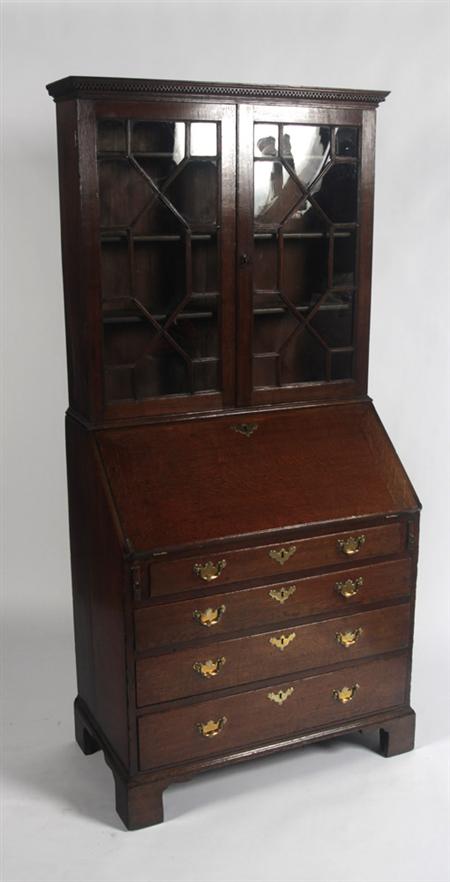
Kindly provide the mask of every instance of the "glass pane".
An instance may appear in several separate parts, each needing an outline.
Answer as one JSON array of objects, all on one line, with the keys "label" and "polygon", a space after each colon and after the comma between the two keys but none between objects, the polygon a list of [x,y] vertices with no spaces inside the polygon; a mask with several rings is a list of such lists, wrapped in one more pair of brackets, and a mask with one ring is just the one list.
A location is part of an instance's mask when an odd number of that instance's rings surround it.
[{"label": "glass pane", "polygon": [[190,226],[201,229],[216,224],[217,220],[217,169],[216,162],[211,160],[207,162],[192,159],[169,186],[166,191],[167,196],[174,207],[180,213]]},{"label": "glass pane", "polygon": [[317,189],[314,193],[315,198],[320,207],[332,223],[351,223],[356,221],[357,217],[357,166],[353,163],[343,163],[331,167],[320,181]]},{"label": "glass pane", "polygon": [[[219,338],[218,205],[218,184],[217,155],[217,123],[192,123],[190,129],[190,153],[186,157],[186,124],[181,122],[125,121],[100,121],[98,132],[99,148],[98,166],[101,226],[101,254],[104,342],[105,387],[107,400],[132,399],[217,390],[221,379]],[[125,156],[127,136],[130,138],[132,157]]]},{"label": "glass pane", "polygon": [[344,126],[341,126],[336,129],[335,152],[338,157],[342,157],[346,156],[351,157],[357,157],[358,153],[358,129],[356,128]]},{"label": "glass pane", "polygon": [[190,134],[190,151],[192,156],[217,156],[217,123],[203,122],[198,123],[191,123]]},{"label": "glass pane", "polygon": [[320,296],[326,290],[328,273],[328,259],[329,241],[328,237],[322,236],[311,238],[291,238],[284,236],[284,249],[282,283],[282,290],[292,302],[297,305],[311,306]]},{"label": "glass pane", "polygon": [[139,121],[132,124],[131,148],[133,153],[141,153],[162,154],[171,157],[174,163],[179,164],[185,155],[185,124],[181,122],[169,122]]},{"label": "glass pane", "polygon": [[330,128],[304,125],[290,125],[283,127],[283,132],[281,140],[281,153],[285,160],[305,185],[309,185],[319,174],[330,158]]},{"label": "glass pane", "polygon": [[290,213],[303,197],[302,192],[290,176],[288,172],[280,162],[255,161],[254,168],[254,215],[261,224],[279,224]]},{"label": "glass pane", "polygon": [[278,152],[278,126],[273,124],[255,124],[254,129],[254,153],[255,157],[268,156],[277,156]]},{"label": "glass pane", "polygon": [[265,234],[255,235],[254,242],[253,269],[253,277],[255,289],[275,290],[278,285],[277,278],[277,241],[275,236],[270,234],[266,235]]},{"label": "glass pane", "polygon": [[350,346],[352,342],[353,326],[353,296],[351,292],[327,294],[321,305],[311,321],[311,325],[317,332],[329,348]]},{"label": "glass pane", "polygon": [[349,285],[353,285],[355,281],[356,249],[356,236],[354,232],[348,231],[338,231],[334,237],[334,251],[333,286]]}]

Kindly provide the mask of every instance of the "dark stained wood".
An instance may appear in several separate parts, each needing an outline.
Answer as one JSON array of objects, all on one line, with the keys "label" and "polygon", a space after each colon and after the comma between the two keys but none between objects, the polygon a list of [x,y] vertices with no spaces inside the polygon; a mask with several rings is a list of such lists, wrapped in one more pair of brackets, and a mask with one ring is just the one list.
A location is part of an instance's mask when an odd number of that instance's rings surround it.
[{"label": "dark stained wood", "polygon": [[415,731],[415,713],[411,709],[407,714],[391,721],[380,729],[380,745],[381,751],[385,757],[394,756],[414,749]]},{"label": "dark stained wood", "polygon": [[[142,769],[161,766],[193,758],[228,752],[244,745],[290,735],[308,728],[319,727],[335,721],[344,721],[366,713],[393,707],[402,703],[408,662],[404,656],[398,656],[389,660],[373,661],[355,665],[350,669],[300,679],[292,678],[283,683],[224,698],[218,696],[187,707],[147,715],[139,719],[140,764]],[[215,737],[204,737],[198,732],[197,723],[217,722],[226,716],[226,722]],[[344,705],[334,698],[332,690],[359,684],[353,699]],[[290,689],[295,690],[281,706],[268,698],[269,693]]]},{"label": "dark stained wood", "polygon": [[[224,551],[216,553],[212,562],[216,565],[221,561],[225,561],[225,565],[215,581],[215,585],[224,585],[255,579],[278,577],[316,568],[323,568],[349,560],[339,544],[349,538],[353,532],[357,534],[355,538],[364,537],[364,543],[352,557],[356,561],[402,553],[406,546],[406,532],[404,523],[391,523],[387,525],[358,530],[340,532],[312,538],[292,537],[285,543],[273,542],[266,545]],[[197,553],[196,557],[168,559],[164,556],[156,559],[150,568],[150,595],[156,597],[191,589],[213,587],[211,582],[206,582],[196,573],[197,562],[206,563]],[[294,554],[282,563],[271,557],[271,552],[278,553],[295,549]]]},{"label": "dark stained wood", "polygon": [[202,422],[191,420],[175,425],[171,423],[127,429],[110,429],[98,432],[97,439],[116,502],[122,513],[124,530],[135,550],[144,551],[299,525],[416,509],[417,502],[411,489],[391,480],[398,461],[393,453],[388,469],[380,453],[384,433],[374,416],[370,404],[353,405],[262,414],[249,421],[258,427],[249,438],[231,429],[240,422],[239,417],[211,418]]},{"label": "dark stained wood", "polygon": [[[66,424],[71,552],[78,695],[75,701],[75,738],[86,756],[101,749],[115,779],[117,811],[129,830],[162,822],[165,787],[199,773],[352,732],[380,731],[380,750],[387,757],[413,748],[415,714],[409,706],[420,504],[367,393],[374,179],[375,107],[388,93],[333,89],[82,77],[68,77],[47,87],[57,102],[61,219],[70,406]],[[276,124],[280,145],[287,144],[282,125],[312,126],[329,155],[320,173],[324,187],[303,182],[292,157],[261,153],[260,161],[272,163],[270,191],[253,227],[254,123]],[[192,149],[198,122],[216,126],[220,148],[215,166],[214,146]],[[355,554],[346,555],[339,541],[365,536]],[[217,675],[204,678],[200,665],[219,660]],[[358,592],[345,598],[336,583],[354,581]],[[197,566],[209,563],[215,579],[203,580]],[[337,636],[355,632],[355,643],[345,648]],[[347,702],[338,701],[333,690],[352,689]],[[271,236],[268,248],[254,244],[260,234]],[[320,237],[320,248],[297,247]],[[347,241],[339,259],[339,235]],[[296,231],[284,229],[288,215]]]},{"label": "dark stained wood", "polygon": [[125,765],[129,758],[126,666],[125,661],[124,580],[124,568],[120,529],[113,512],[92,435],[86,432],[74,421],[68,418],[66,424],[66,433],[73,597],[78,687],[78,694],[107,736],[110,744]]},{"label": "dark stained wood", "polygon": [[[205,693],[269,678],[378,655],[407,647],[409,636],[409,603],[386,609],[381,609],[309,624],[292,624],[282,629],[269,631],[265,633],[212,643],[202,648],[195,647],[137,660],[136,669],[137,705],[142,706]],[[206,678],[194,669],[195,664],[204,664],[209,661],[222,662],[214,678]],[[357,631],[355,645],[345,647],[338,642],[337,635]],[[283,649],[273,645],[271,640],[292,640]]]},{"label": "dark stained wood", "polygon": [[[410,594],[411,560],[407,558],[383,563],[356,566],[350,569],[334,571],[326,575],[310,576],[300,579],[288,578],[280,582],[271,582],[267,585],[241,589],[205,596],[200,593],[194,598],[188,600],[153,604],[136,610],[134,615],[136,647],[138,652],[185,642],[211,641],[233,632],[242,630],[248,621],[255,627],[302,619],[314,615],[345,614],[371,604],[386,604],[406,597]],[[350,579],[357,583],[357,592],[352,596],[344,597],[337,589],[337,585]],[[197,614],[209,609],[219,614],[213,624],[202,624]]]}]

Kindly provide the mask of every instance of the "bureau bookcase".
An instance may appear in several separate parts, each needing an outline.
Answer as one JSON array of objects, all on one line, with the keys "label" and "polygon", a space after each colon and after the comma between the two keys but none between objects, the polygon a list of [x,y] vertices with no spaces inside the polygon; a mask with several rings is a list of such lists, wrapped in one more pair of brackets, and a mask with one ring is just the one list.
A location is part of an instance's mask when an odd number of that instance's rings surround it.
[{"label": "bureau bookcase", "polygon": [[47,87],[56,102],[69,396],[66,424],[70,530],[78,693],[75,702],[75,737],[86,755],[101,748],[115,778],[117,810],[128,828],[161,822],[163,789],[196,773],[351,732],[378,731],[381,752],[387,757],[413,748],[414,714],[409,703],[420,504],[367,393],[376,108],[388,93],[378,92],[81,77],[68,77]]}]

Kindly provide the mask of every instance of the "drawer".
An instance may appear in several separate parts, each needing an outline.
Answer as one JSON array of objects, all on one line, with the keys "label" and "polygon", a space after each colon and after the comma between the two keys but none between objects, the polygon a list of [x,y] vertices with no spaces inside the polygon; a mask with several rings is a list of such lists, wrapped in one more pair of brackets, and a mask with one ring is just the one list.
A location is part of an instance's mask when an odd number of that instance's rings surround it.
[{"label": "drawer", "polygon": [[150,592],[153,597],[199,588],[210,589],[216,586],[262,578],[267,579],[283,578],[285,574],[336,565],[401,553],[406,550],[406,525],[402,521],[385,525],[307,538],[292,539],[281,543],[274,543],[215,553],[198,554],[194,557],[167,559],[163,556],[150,564]]},{"label": "drawer", "polygon": [[291,678],[282,683],[230,696],[217,697],[183,707],[145,715],[139,719],[140,769],[146,769],[229,752],[245,746],[277,740],[330,724],[342,722],[403,704],[407,685],[408,657],[404,656],[361,663],[328,673],[301,678]]},{"label": "drawer", "polygon": [[337,664],[342,662],[401,649],[408,645],[409,635],[410,605],[404,604],[327,620],[204,645],[155,656],[138,659],[136,665],[137,706],[168,701],[280,676],[294,672]]},{"label": "drawer", "polygon": [[408,596],[410,591],[411,560],[405,559],[357,567],[336,572],[250,588],[244,588],[226,593],[210,595],[203,600],[199,598],[169,603],[159,603],[135,611],[135,635],[137,652],[183,642],[210,640],[235,631],[280,623],[288,620],[327,613],[340,614],[367,604],[382,603]]}]

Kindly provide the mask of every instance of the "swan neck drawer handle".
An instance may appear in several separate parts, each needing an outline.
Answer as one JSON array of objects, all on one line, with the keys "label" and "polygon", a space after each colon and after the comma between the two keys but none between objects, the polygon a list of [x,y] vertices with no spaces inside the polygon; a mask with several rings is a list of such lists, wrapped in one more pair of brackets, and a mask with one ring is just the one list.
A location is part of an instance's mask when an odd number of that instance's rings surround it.
[{"label": "swan neck drawer handle", "polygon": [[336,639],[339,644],[345,648],[348,648],[355,645],[359,639],[362,633],[362,628],[356,628],[358,629],[341,632],[336,632]]},{"label": "swan neck drawer handle", "polygon": [[338,539],[337,542],[338,548],[345,554],[349,556],[353,555],[359,552],[360,548],[364,545],[366,539],[365,535],[360,535],[356,537],[352,536],[342,539]]},{"label": "swan neck drawer handle", "polygon": [[219,623],[226,610],[226,605],[222,605],[216,608],[208,608],[203,611],[196,609],[193,613],[193,618],[201,625],[207,627],[211,627]]},{"label": "swan neck drawer handle", "polygon": [[220,657],[215,660],[209,659],[204,662],[195,662],[193,665],[193,670],[205,678],[209,679],[217,676],[220,670],[226,661],[226,657]]},{"label": "swan neck drawer handle", "polygon": [[210,738],[215,736],[219,734],[219,733],[227,722],[227,718],[228,717],[224,716],[217,721],[211,720],[204,723],[200,722],[195,725],[198,731],[203,737]]},{"label": "swan neck drawer handle", "polygon": [[361,587],[363,586],[364,582],[363,577],[359,577],[354,580],[349,579],[343,582],[336,582],[335,586],[336,590],[344,599],[348,599],[356,595]]},{"label": "swan neck drawer handle", "polygon": [[207,582],[216,580],[226,566],[226,560],[222,559],[215,564],[210,560],[203,564],[198,563],[194,564],[193,570],[194,574],[198,576],[202,579]]},{"label": "swan neck drawer handle", "polygon": [[359,684],[357,683],[350,687],[346,686],[339,689],[334,689],[332,694],[334,698],[343,704],[350,702],[355,696],[356,692],[359,688]]}]

